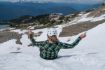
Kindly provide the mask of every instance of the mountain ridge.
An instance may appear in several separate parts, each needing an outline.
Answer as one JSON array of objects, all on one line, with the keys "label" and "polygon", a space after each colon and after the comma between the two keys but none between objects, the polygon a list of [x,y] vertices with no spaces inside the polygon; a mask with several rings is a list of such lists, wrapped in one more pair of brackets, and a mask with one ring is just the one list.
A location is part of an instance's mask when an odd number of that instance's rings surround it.
[{"label": "mountain ridge", "polygon": [[[0,10],[1,8],[0,15],[0,19],[3,20],[13,19],[21,16],[27,15],[34,16],[46,14],[55,13],[63,13],[65,15],[70,14],[81,11],[79,9],[78,11],[78,6],[81,6],[79,8],[82,10],[88,10],[84,8],[82,7],[85,7],[87,8],[89,5],[83,4],[85,5],[80,4],[82,5],[78,4],[74,4],[66,3],[54,3],[50,2],[46,3],[40,3],[36,2],[38,3],[28,2],[22,2],[24,3],[18,2],[14,3],[8,2],[0,2]],[[92,4],[92,7],[90,5],[90,9],[91,8],[96,7],[95,8],[100,5],[98,4],[97,3],[95,7],[95,5],[93,6]]]}]

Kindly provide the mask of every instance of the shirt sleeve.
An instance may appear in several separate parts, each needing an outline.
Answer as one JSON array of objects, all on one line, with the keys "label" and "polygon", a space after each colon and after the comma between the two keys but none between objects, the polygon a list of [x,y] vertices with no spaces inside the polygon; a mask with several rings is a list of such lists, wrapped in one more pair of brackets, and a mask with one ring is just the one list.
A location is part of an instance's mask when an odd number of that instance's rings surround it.
[{"label": "shirt sleeve", "polygon": [[63,49],[73,48],[80,42],[81,38],[79,36],[74,42],[70,44],[59,42],[59,44],[58,45]]},{"label": "shirt sleeve", "polygon": [[40,42],[35,41],[35,38],[34,40],[33,35],[30,35],[30,41],[31,41],[33,46],[42,47],[44,45],[44,41],[40,41]]}]

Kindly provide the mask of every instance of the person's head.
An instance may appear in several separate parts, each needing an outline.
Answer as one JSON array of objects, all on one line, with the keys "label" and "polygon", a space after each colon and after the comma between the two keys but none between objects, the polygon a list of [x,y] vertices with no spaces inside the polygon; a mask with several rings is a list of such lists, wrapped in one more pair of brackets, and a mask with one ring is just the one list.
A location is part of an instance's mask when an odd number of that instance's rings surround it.
[{"label": "person's head", "polygon": [[51,28],[49,29],[48,29],[47,33],[48,41],[54,42],[58,41],[57,36],[57,30],[55,28]]}]

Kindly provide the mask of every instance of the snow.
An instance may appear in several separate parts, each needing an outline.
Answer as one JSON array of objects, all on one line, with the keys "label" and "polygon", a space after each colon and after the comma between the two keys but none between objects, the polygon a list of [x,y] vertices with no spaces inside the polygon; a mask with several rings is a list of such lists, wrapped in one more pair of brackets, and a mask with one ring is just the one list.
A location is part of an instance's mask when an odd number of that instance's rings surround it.
[{"label": "snow", "polygon": [[76,22],[80,23],[78,22],[84,22],[88,21],[93,22],[100,21],[104,19],[105,19],[105,14],[102,15],[98,17],[87,17],[89,13],[85,13],[87,14],[83,14],[79,17],[81,18]]},{"label": "snow", "polygon": [[87,14],[83,14],[81,15],[79,20],[78,21],[78,22],[82,22],[89,21],[93,19],[93,17],[86,17],[91,13],[85,13]]},{"label": "snow", "polygon": [[14,39],[12,40],[10,40],[1,44],[0,45],[0,54],[8,53],[12,51],[16,51],[19,46],[20,48],[20,45],[16,44],[16,40]]},{"label": "snow", "polygon": [[17,29],[15,30],[10,31],[12,32],[16,32],[20,34],[22,34],[28,31],[26,30]]},{"label": "snow", "polygon": [[91,20],[91,22],[99,21],[105,19],[105,14],[103,15],[102,15]]},{"label": "snow", "polygon": [[25,34],[21,36],[23,37],[19,40],[21,41],[23,46],[27,47],[27,45],[29,45],[31,43],[30,40],[29,40],[27,35]]},{"label": "snow", "polygon": [[[36,70],[34,69],[43,70],[105,70],[105,51],[104,53],[105,45],[105,23],[103,23],[92,29],[87,31],[87,37],[80,42],[75,48],[71,49],[61,49],[61,51],[59,53],[59,58],[54,60],[45,60],[41,58],[40,59],[39,53],[39,49],[36,47],[29,47],[27,46],[31,43],[28,37],[28,36],[24,33],[28,31],[26,30],[22,30],[24,31],[18,30],[11,30],[17,32],[21,34],[21,33],[23,34],[21,39],[22,45],[16,44],[15,41],[17,40],[13,39],[8,41],[0,44],[0,70]],[[43,32],[40,36],[34,38],[38,41],[43,41],[47,39],[47,33],[46,35],[47,28],[42,29],[34,30],[32,31],[35,33],[42,31]],[[78,36],[77,34],[76,36],[70,37],[60,37],[59,40],[63,42],[70,43],[72,43]],[[58,35],[59,37],[59,33],[62,31],[62,27],[60,24],[59,26],[57,26]],[[68,41],[69,40],[71,41]]]}]

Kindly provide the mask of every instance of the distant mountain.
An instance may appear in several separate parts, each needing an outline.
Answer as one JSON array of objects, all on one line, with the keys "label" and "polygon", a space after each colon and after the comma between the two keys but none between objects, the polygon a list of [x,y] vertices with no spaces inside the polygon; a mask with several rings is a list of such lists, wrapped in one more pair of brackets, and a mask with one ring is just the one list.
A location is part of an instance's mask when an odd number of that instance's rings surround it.
[{"label": "distant mountain", "polygon": [[78,11],[83,11],[90,10],[94,8],[97,8],[101,6],[101,4],[71,4],[73,9],[74,9]]},{"label": "distant mountain", "polygon": [[88,15],[87,17],[98,17],[102,15],[104,16],[105,14],[105,3],[103,3],[100,7],[96,9],[89,14]]},{"label": "distant mountain", "polygon": [[69,14],[70,13],[78,12],[78,11],[72,8],[71,7],[69,4],[57,3],[36,3],[26,2],[22,3],[18,2],[17,3],[5,2],[1,2],[0,5],[0,19],[5,20],[11,19],[26,15],[35,16],[44,14],[57,13]]},{"label": "distant mountain", "polygon": [[34,16],[46,14],[55,13],[63,13],[65,15],[81,11],[89,9],[98,7],[100,5],[95,4],[97,5],[93,5],[81,4],[77,4],[63,3],[54,3],[48,2],[44,3],[34,2],[13,2],[15,3],[11,2],[0,2],[0,21],[3,20],[8,20],[12,19],[26,15]]}]

